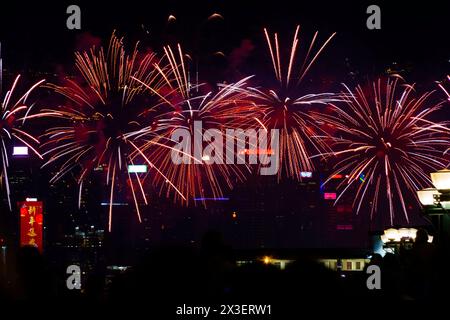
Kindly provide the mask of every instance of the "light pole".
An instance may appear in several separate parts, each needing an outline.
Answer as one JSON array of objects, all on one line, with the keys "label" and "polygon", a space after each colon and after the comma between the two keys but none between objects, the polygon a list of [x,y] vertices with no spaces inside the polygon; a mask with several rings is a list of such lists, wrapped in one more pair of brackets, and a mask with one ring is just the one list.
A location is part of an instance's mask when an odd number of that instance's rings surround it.
[{"label": "light pole", "polygon": [[431,179],[435,188],[428,188],[417,191],[417,195],[425,213],[431,219],[435,218],[437,227],[437,232],[440,239],[442,237],[443,217],[448,216],[450,208],[450,169],[444,169],[431,173]]}]

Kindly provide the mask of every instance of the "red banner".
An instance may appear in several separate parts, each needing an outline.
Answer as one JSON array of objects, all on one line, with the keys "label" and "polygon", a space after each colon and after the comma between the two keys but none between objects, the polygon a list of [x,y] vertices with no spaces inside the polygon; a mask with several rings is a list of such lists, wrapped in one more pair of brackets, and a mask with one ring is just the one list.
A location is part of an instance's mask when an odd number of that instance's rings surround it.
[{"label": "red banner", "polygon": [[27,201],[23,202],[19,202],[20,214],[20,246],[34,246],[38,248],[41,253],[43,249],[43,203],[40,201]]}]

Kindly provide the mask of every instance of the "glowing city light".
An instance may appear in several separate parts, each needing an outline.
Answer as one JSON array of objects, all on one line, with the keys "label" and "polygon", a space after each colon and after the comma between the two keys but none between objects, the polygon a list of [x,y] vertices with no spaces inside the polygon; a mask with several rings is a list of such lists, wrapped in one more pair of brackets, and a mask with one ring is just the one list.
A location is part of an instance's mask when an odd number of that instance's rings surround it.
[{"label": "glowing city light", "polygon": [[29,151],[27,146],[14,146],[13,149],[13,156],[27,156],[29,155]]},{"label": "glowing city light", "polygon": [[146,173],[148,169],[147,165],[128,165],[128,172],[131,173]]}]

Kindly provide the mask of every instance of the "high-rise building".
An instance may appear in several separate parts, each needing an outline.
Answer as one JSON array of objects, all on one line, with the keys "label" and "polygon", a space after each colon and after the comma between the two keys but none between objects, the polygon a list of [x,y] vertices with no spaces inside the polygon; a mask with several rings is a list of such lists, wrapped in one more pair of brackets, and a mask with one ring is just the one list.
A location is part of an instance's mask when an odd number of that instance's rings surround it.
[{"label": "high-rise building", "polygon": [[318,247],[323,243],[321,234],[323,230],[320,194],[320,188],[318,176],[314,173],[304,171],[302,181],[283,179],[279,182],[276,176],[255,176],[236,188],[232,193],[230,203],[232,210],[237,215],[233,221],[234,232],[226,230],[232,234],[234,245],[246,248],[267,248],[282,247],[286,248],[301,247]]}]

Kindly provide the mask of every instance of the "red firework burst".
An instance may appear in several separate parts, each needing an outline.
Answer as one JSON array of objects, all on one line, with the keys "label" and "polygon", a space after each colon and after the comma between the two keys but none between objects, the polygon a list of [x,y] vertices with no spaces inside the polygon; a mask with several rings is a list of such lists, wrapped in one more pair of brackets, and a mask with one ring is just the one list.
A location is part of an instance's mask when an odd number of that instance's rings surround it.
[{"label": "red firework burst", "polygon": [[16,78],[10,90],[7,91],[0,105],[0,152],[1,156],[0,179],[0,184],[4,182],[6,189],[9,209],[12,210],[10,195],[10,191],[7,168],[9,167],[9,153],[14,140],[24,144],[38,156],[42,159],[42,157],[34,146],[40,143],[38,140],[22,128],[33,106],[27,104],[27,99],[31,92],[43,83],[46,80],[42,80],[36,83],[32,86],[21,96],[15,97],[15,92],[20,78],[20,74]]},{"label": "red firework burst", "polygon": [[302,81],[322,51],[335,35],[334,32],[316,51],[315,47],[318,32],[315,33],[302,63],[298,63],[297,55],[300,26],[297,26],[294,36],[287,65],[284,65],[280,56],[280,47],[277,32],[271,37],[266,28],[264,31],[271,58],[277,85],[272,89],[248,89],[263,115],[258,122],[268,129],[280,129],[279,149],[280,155],[280,169],[278,173],[278,179],[283,175],[301,180],[301,171],[313,171],[314,165],[310,158],[310,152],[321,152],[326,150],[326,146],[314,138],[318,132],[322,132],[314,118],[310,114],[309,107],[313,105],[322,105],[338,101],[337,97],[332,93],[304,94],[299,88]]},{"label": "red firework burst", "polygon": [[[333,151],[319,155],[337,161],[330,177],[340,174],[346,177],[339,186],[341,192],[336,202],[346,193],[355,192],[353,205],[358,213],[364,204],[370,206],[371,217],[386,203],[389,209],[391,225],[393,224],[395,211],[399,206],[409,222],[405,201],[406,195],[416,197],[416,191],[431,184],[427,172],[445,167],[443,153],[450,141],[446,122],[434,122],[429,118],[443,105],[440,103],[429,105],[431,91],[415,96],[414,86],[404,84],[400,86],[401,78],[395,77],[385,81],[379,80],[373,83],[370,91],[366,93],[360,85],[353,90],[345,86],[346,91],[342,93],[345,106],[333,106],[333,114],[314,114],[317,118],[331,125],[338,131],[332,136],[321,137],[325,141],[331,141]],[[365,176],[363,183],[359,183],[361,174]]]},{"label": "red firework burst", "polygon": [[136,152],[158,174],[165,178],[164,174],[147,159],[140,149],[141,143],[139,139],[142,134],[151,130],[152,113],[157,107],[158,99],[152,98],[155,94],[134,78],[139,78],[150,84],[154,92],[160,89],[163,82],[154,66],[159,62],[155,54],[150,53],[139,56],[137,43],[131,55],[126,53],[122,40],[113,34],[107,50],[94,48],[87,52],[76,53],[75,61],[81,80],[68,79],[64,85],[49,85],[53,90],[65,98],[64,102],[56,108],[42,110],[40,116],[49,116],[59,118],[62,123],[47,130],[44,136],[47,140],[43,145],[44,155],[49,157],[44,166],[58,163],[59,169],[50,182],[55,182],[69,172],[78,170],[79,198],[80,202],[83,181],[98,167],[106,168],[106,185],[110,185],[109,198],[109,231],[112,224],[112,207],[116,185],[121,176],[127,176],[139,220],[140,216],[138,194],[146,204],[147,200],[142,183],[145,174],[127,172],[128,166],[136,163]]},{"label": "red firework burst", "polygon": [[[147,143],[143,145],[142,149],[156,166],[165,172],[165,177],[161,176],[155,178],[154,182],[158,185],[161,193],[173,197],[175,201],[185,205],[194,202],[195,198],[216,197],[223,197],[223,186],[231,189],[235,181],[242,181],[249,170],[248,166],[222,163],[216,163],[202,152],[196,155],[192,152],[180,154],[187,159],[189,163],[174,164],[172,158],[177,142],[171,138],[175,129],[185,129],[192,138],[187,149],[192,150],[199,147],[202,151],[205,145],[197,146],[193,137],[198,134],[202,136],[209,129],[214,129],[226,138],[226,128],[245,128],[252,117],[255,107],[248,98],[248,94],[245,88],[247,78],[233,84],[219,86],[218,90],[205,90],[206,84],[192,85],[189,80],[189,70],[186,61],[190,57],[183,53],[179,45],[175,52],[169,47],[165,47],[165,57],[170,68],[166,69],[157,67],[165,82],[166,90],[155,91],[150,84],[142,81],[148,89],[158,94],[166,111],[158,115],[155,130],[148,135]],[[168,187],[167,181],[171,181],[177,189]],[[196,122],[201,124],[201,128],[195,126]],[[201,200],[202,205],[206,205],[205,201]]]}]

